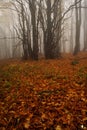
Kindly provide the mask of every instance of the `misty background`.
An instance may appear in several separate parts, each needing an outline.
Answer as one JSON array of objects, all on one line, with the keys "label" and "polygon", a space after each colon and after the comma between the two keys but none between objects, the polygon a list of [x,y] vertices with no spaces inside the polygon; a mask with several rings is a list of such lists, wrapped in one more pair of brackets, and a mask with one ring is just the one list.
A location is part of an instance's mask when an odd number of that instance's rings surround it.
[{"label": "misty background", "polygon": [[19,58],[23,57],[25,59],[31,58],[37,60],[41,56],[46,58],[47,59],[53,59],[59,57],[61,54],[61,52],[76,54],[80,51],[86,51],[87,49],[87,21],[86,23],[87,15],[87,1],[85,0],[50,0],[50,3],[49,0],[13,0],[15,1],[9,0],[0,0],[0,59],[13,58]]}]

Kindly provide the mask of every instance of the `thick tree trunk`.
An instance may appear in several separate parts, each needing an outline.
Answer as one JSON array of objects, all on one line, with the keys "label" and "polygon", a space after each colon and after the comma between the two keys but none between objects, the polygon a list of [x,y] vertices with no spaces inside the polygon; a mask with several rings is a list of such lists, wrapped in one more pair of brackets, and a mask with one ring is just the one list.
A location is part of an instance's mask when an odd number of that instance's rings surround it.
[{"label": "thick tree trunk", "polygon": [[23,45],[23,50],[24,52],[23,59],[26,60],[28,59],[28,48],[26,38],[26,32],[25,28],[26,24],[25,26],[25,21],[24,10],[23,3],[21,3],[21,7],[22,21],[22,25],[23,39],[22,43]]},{"label": "thick tree trunk", "polygon": [[71,18],[72,16],[71,21],[71,30],[70,43],[70,52],[73,53],[73,8],[71,12]]},{"label": "thick tree trunk", "polygon": [[[84,9],[84,51],[87,50],[87,9],[86,7],[86,9]],[[87,7],[87,5],[87,1],[85,0],[84,2],[84,6],[86,6]]]},{"label": "thick tree trunk", "polygon": [[38,29],[37,31],[38,28],[36,24],[37,21],[36,16],[36,9],[35,0],[32,0],[32,2],[30,2],[30,5],[31,17],[32,30],[33,38],[33,58],[34,60],[38,60],[38,50],[39,52],[38,45]]},{"label": "thick tree trunk", "polygon": [[[76,10],[75,16],[76,14],[76,31],[75,44],[74,53],[72,54],[76,55],[80,50],[80,35],[81,21],[81,7],[80,9],[81,5],[81,1],[79,4],[79,9],[76,3],[76,5],[75,12]],[[77,1],[78,0],[75,0],[75,4]]]},{"label": "thick tree trunk", "polygon": [[[45,48],[44,52],[45,50],[45,55],[46,59],[52,59],[53,58],[52,47],[52,40],[53,42],[52,37],[52,27],[51,23],[52,25],[51,20],[51,1],[47,0],[47,25],[46,36],[46,40],[44,40],[45,44],[44,42],[44,50]],[[45,38],[45,37],[44,36],[44,38]]]},{"label": "thick tree trunk", "polygon": [[[52,3],[51,1],[47,0],[46,5],[47,3],[47,12],[46,10],[47,18],[47,23],[46,21],[47,26],[46,31],[46,35],[44,32],[44,47],[45,55],[46,59],[54,59],[59,57],[60,53],[60,45],[61,29],[61,20],[57,26],[57,22],[61,17],[61,1],[55,1]],[[59,13],[56,12],[59,11]],[[53,9],[52,7],[53,4]]]}]

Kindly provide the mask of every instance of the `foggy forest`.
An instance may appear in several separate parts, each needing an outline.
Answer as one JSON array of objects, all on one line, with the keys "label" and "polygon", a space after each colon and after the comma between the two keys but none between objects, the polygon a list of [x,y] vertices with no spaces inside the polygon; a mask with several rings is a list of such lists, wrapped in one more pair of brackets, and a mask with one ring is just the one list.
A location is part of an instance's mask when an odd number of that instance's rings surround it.
[{"label": "foggy forest", "polygon": [[87,130],[87,0],[0,0],[0,130]]}]

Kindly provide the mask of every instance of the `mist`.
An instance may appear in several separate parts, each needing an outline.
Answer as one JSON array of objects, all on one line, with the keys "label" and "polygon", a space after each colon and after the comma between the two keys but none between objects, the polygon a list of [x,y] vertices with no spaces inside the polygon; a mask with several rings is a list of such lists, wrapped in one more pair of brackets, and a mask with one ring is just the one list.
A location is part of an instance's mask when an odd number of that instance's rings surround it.
[{"label": "mist", "polygon": [[[0,1],[0,59],[13,58],[18,58],[27,57],[24,59],[35,57],[30,55],[34,55],[35,50],[36,52],[37,58],[38,60],[38,54],[40,57],[40,55],[44,57],[49,59],[53,57],[54,58],[55,58],[59,57],[60,53],[70,53],[74,54],[76,44],[78,42],[79,46],[76,53],[87,49],[86,35],[87,31],[86,20],[87,11],[86,4],[87,6],[86,0],[76,1],[72,1],[68,0],[66,1],[62,0],[61,2],[53,1],[51,3],[51,7],[54,6],[55,10],[55,11],[50,14],[50,12],[46,13],[47,7],[50,10],[48,6],[46,1],[44,0],[41,2],[38,0],[34,3],[33,3],[32,7],[29,7],[29,3],[30,4],[27,0],[25,1],[22,0],[21,2],[15,0],[14,2],[10,0],[7,1],[6,0]],[[49,50],[49,48],[53,43],[50,44],[47,51],[51,51],[49,52],[55,54],[48,54],[51,55],[56,55],[51,57],[46,55],[45,45],[49,43],[45,44],[44,37],[47,37],[47,34],[49,38],[52,35],[54,35],[53,41],[54,41],[56,45],[54,45],[54,50]],[[32,19],[36,14],[34,21],[35,19],[35,27],[37,29],[33,29],[34,27]],[[35,14],[32,13],[32,9],[34,5],[35,7]],[[78,34],[77,30],[79,30],[79,35],[77,39],[78,41],[76,41],[76,35],[78,35]],[[27,39],[29,43],[23,43],[24,41],[22,40]],[[45,21],[50,19],[51,17],[51,21],[48,21],[48,23]],[[35,37],[34,35],[37,35],[37,39],[35,41]],[[37,32],[38,33],[34,34],[34,30],[36,30]],[[52,22],[53,26],[55,27],[50,27]],[[79,27],[75,27],[80,24],[79,29],[77,29]],[[56,8],[55,4],[56,2],[57,6]],[[49,13],[50,17],[47,17]],[[52,32],[53,28],[54,28],[54,32]],[[38,47],[34,47],[34,43],[36,46]],[[58,13],[58,9],[59,11],[60,9],[59,14]],[[51,30],[52,34],[50,33],[49,33]],[[33,48],[38,48],[36,50]],[[77,12],[77,17],[76,14],[76,10]],[[24,21],[23,20],[23,15],[24,17]],[[78,20],[78,25],[77,24],[76,26],[77,22]],[[22,7],[23,5],[23,9],[22,11]],[[24,37],[23,35],[25,35],[25,39]],[[23,21],[24,23],[24,25],[23,26]],[[33,53],[34,54],[31,54],[29,53]],[[47,25],[50,24],[50,26]],[[47,41],[50,42],[50,40]],[[37,42],[37,43],[34,42],[38,41]],[[77,19],[75,18],[78,17]],[[28,55],[26,56],[23,55]]]}]

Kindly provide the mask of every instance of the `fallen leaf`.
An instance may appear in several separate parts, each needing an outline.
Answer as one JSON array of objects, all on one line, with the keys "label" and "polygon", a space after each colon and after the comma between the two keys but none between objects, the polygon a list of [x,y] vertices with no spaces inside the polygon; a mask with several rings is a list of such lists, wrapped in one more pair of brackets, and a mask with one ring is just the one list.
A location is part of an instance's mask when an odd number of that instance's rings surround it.
[{"label": "fallen leaf", "polygon": [[57,125],[57,126],[55,130],[62,130],[60,125]]}]

